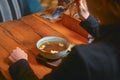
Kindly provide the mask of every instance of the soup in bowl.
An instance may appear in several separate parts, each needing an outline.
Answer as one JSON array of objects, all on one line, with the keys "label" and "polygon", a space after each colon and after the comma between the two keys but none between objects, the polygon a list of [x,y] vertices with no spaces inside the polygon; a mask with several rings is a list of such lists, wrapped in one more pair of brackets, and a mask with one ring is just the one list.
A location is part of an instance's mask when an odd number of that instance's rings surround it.
[{"label": "soup in bowl", "polygon": [[67,50],[68,52],[69,43],[66,39],[61,37],[55,36],[48,36],[46,37],[41,38],[43,39],[38,40],[37,44],[36,44],[39,51],[40,51],[40,55],[44,57],[44,58],[51,59],[58,59],[68,54]]}]

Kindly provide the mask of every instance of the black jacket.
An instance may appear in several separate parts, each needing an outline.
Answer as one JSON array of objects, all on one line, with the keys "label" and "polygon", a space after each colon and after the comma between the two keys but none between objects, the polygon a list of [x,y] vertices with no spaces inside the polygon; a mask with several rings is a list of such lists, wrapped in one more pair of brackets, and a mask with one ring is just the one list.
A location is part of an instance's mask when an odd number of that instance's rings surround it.
[{"label": "black jacket", "polygon": [[[85,29],[85,27],[95,27],[95,29],[93,28],[91,28],[91,33],[96,39],[93,43],[81,45],[76,45],[76,46],[72,48],[71,52],[69,54],[59,66],[49,74],[45,76],[42,80],[120,80],[120,76],[119,55],[120,53],[119,48],[120,50],[119,43],[119,36],[117,36],[116,34],[120,33],[120,29],[117,27],[118,28],[117,31],[115,26],[112,30],[116,30],[114,31],[116,32],[108,34],[108,37],[106,34],[108,33],[99,32],[98,27],[99,24],[98,24],[94,18],[95,17],[90,16],[86,21],[82,22],[82,25]],[[15,63],[10,66],[9,70],[13,80],[39,80],[35,74],[34,74],[27,61],[22,59]],[[109,32],[109,28],[106,27],[103,31]],[[86,25],[83,25],[85,23],[87,23],[87,26]],[[114,35],[116,35],[116,36],[112,36]],[[95,26],[96,25],[98,26]],[[103,35],[100,35],[101,34]]]}]

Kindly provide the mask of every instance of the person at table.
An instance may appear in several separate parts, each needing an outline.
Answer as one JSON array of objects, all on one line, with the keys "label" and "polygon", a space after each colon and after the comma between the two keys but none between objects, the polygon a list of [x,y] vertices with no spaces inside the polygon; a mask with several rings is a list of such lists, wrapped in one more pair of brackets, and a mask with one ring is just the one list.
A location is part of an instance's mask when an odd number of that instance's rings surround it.
[{"label": "person at table", "polygon": [[[86,25],[86,24],[84,24],[84,22],[81,22],[81,24],[80,24],[87,32],[91,34],[88,34],[88,43],[91,43],[94,39],[95,36],[97,36],[98,27],[95,26],[99,26],[99,21],[98,20],[94,20],[94,25]],[[70,2],[74,2],[75,3],[75,2],[78,3],[77,6],[79,6],[79,2],[77,0],[75,1],[74,0],[58,0],[58,7],[62,6],[64,7],[69,4]],[[81,16],[79,17],[80,18],[80,20],[83,20],[87,18],[89,14],[88,10],[85,13],[84,10],[83,11],[81,10],[80,12],[82,11],[82,13],[81,14],[78,13],[78,16]],[[66,11],[69,7],[66,8]],[[75,5],[76,6],[76,5]],[[92,16],[91,16],[92,17]],[[93,18],[92,18],[93,19]]]},{"label": "person at table", "polygon": [[[95,39],[92,43],[88,44],[83,44],[74,46],[69,54],[61,64],[54,70],[43,78],[42,80],[120,80],[120,55],[120,35],[119,37],[120,31],[120,1],[118,0],[79,0],[81,13],[81,15],[86,19],[79,24],[84,25],[84,28],[88,29],[86,30],[90,29],[89,32],[92,31],[92,33],[91,33],[95,38]],[[9,67],[9,71],[13,79],[14,80],[39,80],[37,76],[36,76],[31,68],[28,63],[27,55],[24,51],[19,48],[16,48],[11,54],[9,57],[9,59],[13,62],[15,62]],[[100,21],[99,27],[97,20],[92,16],[90,14],[95,15],[93,16],[97,17]],[[87,7],[88,5],[89,11],[89,13]],[[88,28],[91,27],[93,28]],[[86,4],[87,1],[87,5]]]},{"label": "person at table", "polygon": [[0,22],[11,21],[17,19],[19,19],[23,16],[34,13],[41,11],[45,10],[44,9],[41,4],[40,4],[38,0],[0,0]]}]

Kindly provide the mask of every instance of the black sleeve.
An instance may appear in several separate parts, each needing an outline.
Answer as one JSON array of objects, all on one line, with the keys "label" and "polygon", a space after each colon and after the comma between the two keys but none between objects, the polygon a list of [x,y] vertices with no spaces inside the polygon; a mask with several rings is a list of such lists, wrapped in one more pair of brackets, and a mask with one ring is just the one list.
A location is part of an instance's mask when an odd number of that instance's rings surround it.
[{"label": "black sleeve", "polygon": [[13,80],[40,80],[38,78],[34,73],[28,63],[25,59],[22,59],[13,64],[9,67],[9,71],[11,75]]},{"label": "black sleeve", "polygon": [[[54,69],[51,73],[46,75],[42,80],[79,80],[77,79],[84,80],[88,80],[88,74],[87,70],[88,71],[85,63],[83,59],[82,60],[82,56],[81,58],[77,49],[76,51],[76,48],[73,48],[71,52],[69,54],[58,67]],[[27,61],[25,60],[20,60],[14,64],[10,66],[9,70],[11,75],[13,79],[14,80],[39,80],[35,74],[34,74]]]},{"label": "black sleeve", "polygon": [[97,19],[90,15],[85,21],[81,21],[80,24],[86,31],[94,37],[98,37],[99,35],[99,21]]},{"label": "black sleeve", "polygon": [[43,80],[79,80],[77,79],[82,80],[88,80],[88,72],[86,71],[88,71],[85,62],[84,64],[84,60],[80,57],[78,50],[75,48],[73,48],[71,52],[69,54],[59,66],[49,74],[45,76]]}]

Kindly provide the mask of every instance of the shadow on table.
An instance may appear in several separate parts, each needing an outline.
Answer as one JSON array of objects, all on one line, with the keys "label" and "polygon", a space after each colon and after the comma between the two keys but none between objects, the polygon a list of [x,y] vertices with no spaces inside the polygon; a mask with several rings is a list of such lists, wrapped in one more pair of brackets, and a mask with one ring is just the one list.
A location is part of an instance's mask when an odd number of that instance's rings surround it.
[{"label": "shadow on table", "polygon": [[0,71],[0,80],[7,80],[3,75]]}]

